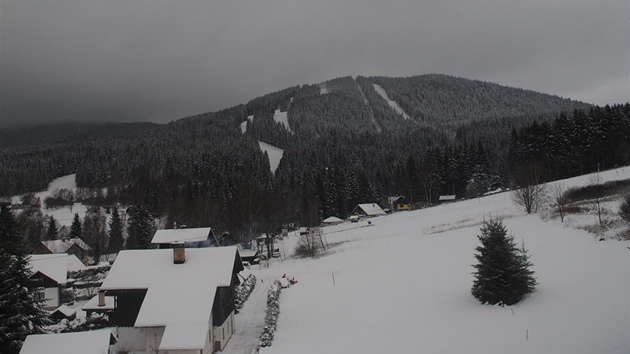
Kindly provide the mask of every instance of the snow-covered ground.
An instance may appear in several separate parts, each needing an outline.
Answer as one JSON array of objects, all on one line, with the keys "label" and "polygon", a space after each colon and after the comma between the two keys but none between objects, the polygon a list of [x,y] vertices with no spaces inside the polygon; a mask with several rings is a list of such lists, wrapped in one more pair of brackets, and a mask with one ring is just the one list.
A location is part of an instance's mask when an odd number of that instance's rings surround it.
[{"label": "snow-covered ground", "polygon": [[[403,212],[371,219],[374,226],[368,227],[365,221],[356,224],[346,223],[324,228],[326,241],[331,249],[319,259],[291,259],[273,264],[276,274],[291,273],[300,283],[283,291],[280,298],[280,315],[273,345],[260,351],[265,354],[304,353],[399,353],[403,352],[450,353],[629,353],[629,310],[630,242],[613,240],[599,242],[594,235],[552,219],[545,221],[538,215],[527,215],[513,204],[510,193],[499,194],[410,212]],[[481,305],[470,293],[477,235],[484,220],[492,217],[502,217],[509,232],[528,249],[539,284],[536,291],[519,304],[509,307]],[[630,167],[601,173],[603,180],[630,178]],[[588,184],[588,177],[584,176],[565,181],[569,185]],[[288,250],[293,239],[289,238],[284,246]]]},{"label": "snow-covered ground", "polygon": [[321,83],[320,85],[319,83],[320,89],[320,95],[323,95],[329,93],[329,91],[328,91],[326,83]]},{"label": "snow-covered ground", "polygon": [[[74,217],[74,213],[78,213],[82,221],[86,213],[87,207],[79,203],[75,203],[72,207],[66,207],[55,209],[44,209],[44,200],[56,191],[63,189],[68,189],[76,192],[77,187],[75,180],[76,174],[71,174],[56,179],[51,182],[46,191],[43,191],[35,193],[35,197],[39,198],[42,204],[42,212],[44,215],[53,216],[58,223],[63,226],[70,226]],[[19,196],[14,196],[12,199],[12,203],[19,204],[20,200]]]},{"label": "snow-covered ground", "polygon": [[398,113],[402,115],[405,119],[409,119],[410,117],[402,108],[396,101],[390,99],[386,92],[381,86],[377,84],[373,84],[374,87],[377,93],[386,100],[389,105]]},{"label": "snow-covered ground", "polygon": [[271,172],[274,173],[278,167],[283,155],[284,150],[266,143],[259,141],[259,146],[262,151],[267,152],[269,159]]},{"label": "snow-covered ground", "polygon": [[274,121],[281,124],[291,133],[293,133],[289,125],[288,118],[288,111],[281,111],[278,109],[276,109],[273,117]]},{"label": "snow-covered ground", "polygon": [[247,121],[248,119],[250,121],[248,122],[253,122],[254,115],[250,115],[248,116],[246,121],[243,121],[240,126],[242,134],[245,134],[247,129]]}]

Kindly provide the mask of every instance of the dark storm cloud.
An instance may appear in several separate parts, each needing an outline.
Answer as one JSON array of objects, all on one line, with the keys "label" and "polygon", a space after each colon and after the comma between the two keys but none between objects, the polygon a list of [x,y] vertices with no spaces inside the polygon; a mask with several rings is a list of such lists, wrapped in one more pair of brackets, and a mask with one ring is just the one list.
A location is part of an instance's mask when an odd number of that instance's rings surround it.
[{"label": "dark storm cloud", "polygon": [[409,76],[430,73],[442,73],[535,90],[598,104],[627,102],[629,97],[628,5],[626,0],[540,0],[520,1],[500,0],[366,1],[350,0],[296,1],[98,0],[3,0],[0,9],[0,127],[21,123],[68,120],[121,121],[149,121],[164,122],[195,114],[229,107],[267,93],[294,85],[319,82],[343,75]]}]

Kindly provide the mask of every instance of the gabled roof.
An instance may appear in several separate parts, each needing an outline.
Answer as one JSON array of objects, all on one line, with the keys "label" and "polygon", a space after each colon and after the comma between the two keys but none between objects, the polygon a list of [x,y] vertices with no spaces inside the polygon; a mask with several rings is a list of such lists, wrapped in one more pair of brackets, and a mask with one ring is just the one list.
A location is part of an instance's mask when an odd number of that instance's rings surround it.
[{"label": "gabled roof", "polygon": [[151,243],[156,244],[171,244],[175,243],[196,242],[202,242],[207,240],[210,234],[212,229],[208,227],[209,228],[201,228],[179,229],[169,229],[157,230],[151,242]]},{"label": "gabled roof", "polygon": [[[147,289],[146,295],[141,306],[134,327],[165,326],[165,332],[160,347],[168,345],[168,349],[204,349],[206,337],[201,335],[201,327],[207,332],[217,287],[231,285],[233,271],[241,271],[242,265],[236,247],[222,247],[218,248],[185,248],[186,262],[182,264],[173,264],[173,249],[121,251],[102,285],[100,290]],[[181,333],[189,334],[180,338]]]},{"label": "gabled roof", "polygon": [[51,314],[58,313],[62,314],[63,316],[68,317],[72,316],[76,314],[76,310],[66,305],[62,305],[53,311]]},{"label": "gabled roof", "polygon": [[[73,255],[69,256],[69,254],[62,254],[32,255],[30,257],[31,270],[34,274],[38,272],[43,274],[59,284],[66,284],[67,280],[67,274],[70,267],[75,268],[77,266],[73,260],[79,260]],[[80,264],[85,268],[82,263]]]},{"label": "gabled roof", "polygon": [[62,353],[65,354],[101,354],[109,352],[110,343],[115,343],[115,338],[109,329],[102,329],[93,331],[69,333],[46,334],[28,335],[20,350],[20,354]]},{"label": "gabled roof", "polygon": [[324,220],[323,219],[323,223],[340,223],[344,221],[334,216],[331,216]]},{"label": "gabled roof", "polygon": [[115,300],[114,296],[105,296],[105,304],[104,306],[100,306],[98,305],[99,301],[99,295],[97,294],[88,301],[81,309],[85,311],[88,310],[110,310],[115,308]]},{"label": "gabled roof", "polygon": [[362,209],[366,214],[366,215],[371,216],[384,215],[386,214],[383,210],[378,204],[374,203],[369,203],[365,204],[359,204],[358,207]]},{"label": "gabled roof", "polygon": [[91,247],[87,245],[84,241],[79,238],[75,238],[71,239],[55,240],[43,241],[40,242],[53,253],[57,254],[60,253],[66,253],[69,248],[75,244],[79,247],[85,250],[91,250]]}]

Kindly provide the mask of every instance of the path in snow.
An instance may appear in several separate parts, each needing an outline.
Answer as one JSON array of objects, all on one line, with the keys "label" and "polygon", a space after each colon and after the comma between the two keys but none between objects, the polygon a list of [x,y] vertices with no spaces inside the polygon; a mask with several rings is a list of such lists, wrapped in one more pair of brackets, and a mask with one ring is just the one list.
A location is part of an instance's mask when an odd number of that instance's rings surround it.
[{"label": "path in snow", "polygon": [[379,85],[374,83],[373,85],[377,93],[383,97],[388,103],[396,112],[400,114],[406,119],[410,119],[410,117],[400,106],[396,101],[391,100],[384,89]]},{"label": "path in snow", "polygon": [[268,289],[273,282],[273,278],[268,275],[265,275],[256,273],[255,275],[259,278],[255,287],[241,310],[235,317],[235,326],[236,330],[225,347],[222,353],[245,354],[256,353],[260,336],[264,328],[266,311],[266,302]]},{"label": "path in snow", "polygon": [[267,152],[269,159],[271,172],[275,174],[283,155],[283,149],[279,148],[263,142],[259,141],[259,146],[262,151]]}]

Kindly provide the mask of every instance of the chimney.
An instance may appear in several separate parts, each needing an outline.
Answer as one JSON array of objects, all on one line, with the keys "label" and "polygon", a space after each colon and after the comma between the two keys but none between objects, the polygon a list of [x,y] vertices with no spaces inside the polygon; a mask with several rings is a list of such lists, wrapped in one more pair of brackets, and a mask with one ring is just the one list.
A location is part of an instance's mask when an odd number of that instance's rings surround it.
[{"label": "chimney", "polygon": [[185,254],[185,249],[183,244],[174,244],[173,247],[173,260],[174,264],[181,264],[185,263],[186,259]]},{"label": "chimney", "polygon": [[103,291],[99,291],[98,296],[98,306],[101,306],[99,307],[105,306],[105,292]]}]

